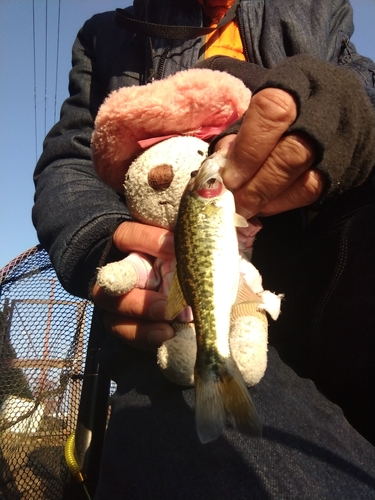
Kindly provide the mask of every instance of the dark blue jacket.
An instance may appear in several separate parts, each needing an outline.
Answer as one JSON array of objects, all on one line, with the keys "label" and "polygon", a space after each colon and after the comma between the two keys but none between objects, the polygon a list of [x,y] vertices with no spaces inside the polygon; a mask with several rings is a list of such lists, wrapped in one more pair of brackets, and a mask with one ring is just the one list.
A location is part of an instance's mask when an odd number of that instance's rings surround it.
[{"label": "dark blue jacket", "polygon": [[[95,16],[84,24],[74,44],[69,86],[70,96],[63,104],[60,121],[53,127],[44,142],[44,149],[35,171],[36,192],[33,219],[41,243],[48,251],[57,273],[64,287],[73,294],[87,298],[98,265],[116,227],[129,216],[121,196],[102,183],[95,174],[92,166],[90,144],[96,114],[103,100],[111,91],[123,86],[146,84],[151,78],[161,78],[196,65],[200,55],[202,39],[168,41],[164,39],[152,39],[126,31],[114,23],[114,12],[108,12]],[[246,56],[250,62],[272,70],[270,84],[288,88],[293,84],[286,77],[292,69],[283,65],[291,60],[293,70],[308,76],[308,85],[312,85],[307,60],[297,58],[297,66],[293,69],[293,55],[309,54],[320,61],[343,67],[340,100],[348,100],[344,90],[349,88],[352,102],[351,112],[356,109],[358,100],[360,110],[375,104],[375,66],[372,61],[359,55],[350,40],[353,31],[352,10],[348,0],[242,0],[239,5],[237,15]],[[354,132],[352,153],[340,171],[330,175],[327,160],[322,167],[327,172],[331,182],[330,196],[364,182],[374,163],[374,148],[358,156],[358,144],[363,145],[363,137],[371,138],[375,127],[367,119]],[[200,6],[195,0],[134,0],[134,12],[136,17],[156,23],[201,26],[203,22]],[[323,143],[320,161],[324,164],[324,137],[317,137]],[[303,99],[297,95],[302,92],[301,88],[291,88],[302,104]],[[302,129],[306,129],[306,113]],[[337,76],[332,81],[339,83]]]}]

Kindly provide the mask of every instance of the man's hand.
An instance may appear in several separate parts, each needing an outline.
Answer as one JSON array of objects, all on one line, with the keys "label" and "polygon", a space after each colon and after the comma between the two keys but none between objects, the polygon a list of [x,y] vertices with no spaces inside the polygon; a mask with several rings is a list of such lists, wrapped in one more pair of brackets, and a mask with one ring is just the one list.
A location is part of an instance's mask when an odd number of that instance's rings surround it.
[{"label": "man's hand", "polygon": [[313,144],[304,134],[284,135],[297,116],[297,105],[292,95],[285,91],[275,88],[267,88],[254,95],[251,101],[238,134],[227,136],[217,143],[216,148],[229,153],[223,173],[223,181],[229,189],[233,190],[238,212],[248,219],[255,215],[271,215],[296,208],[309,205],[316,201],[322,193],[326,177],[322,172],[310,169],[315,160]]},{"label": "man's hand", "polygon": [[[164,320],[166,301],[166,296],[161,293],[148,290],[134,289],[122,296],[116,297],[108,295],[96,284],[93,290],[93,299],[95,304],[104,311],[103,322],[107,331],[122,338],[133,347],[145,350],[154,350],[167,340],[174,336],[173,328]],[[124,222],[116,230],[113,237],[113,242],[117,249],[123,252],[138,251],[157,257],[170,258],[174,255],[173,233],[163,229],[133,222]]]}]

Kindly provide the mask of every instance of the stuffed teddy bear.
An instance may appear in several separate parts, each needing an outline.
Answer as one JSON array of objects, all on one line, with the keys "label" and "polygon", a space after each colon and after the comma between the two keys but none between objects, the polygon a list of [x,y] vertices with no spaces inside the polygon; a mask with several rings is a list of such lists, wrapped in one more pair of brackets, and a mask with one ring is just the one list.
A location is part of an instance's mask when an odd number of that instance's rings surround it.
[{"label": "stuffed teddy bear", "polygon": [[[127,206],[133,219],[146,224],[158,226],[173,231],[181,197],[193,171],[197,170],[207,154],[210,139],[224,130],[244,113],[249,105],[251,93],[240,80],[224,72],[207,69],[191,69],[176,74],[164,80],[154,82],[144,86],[122,88],[110,94],[100,108],[96,120],[92,141],[93,159],[96,170],[101,179],[119,192],[124,192]],[[247,384],[254,385],[263,377],[267,363],[267,324],[266,310],[274,320],[279,315],[281,297],[263,289],[260,274],[244,255],[240,259],[240,270],[250,288],[259,298],[259,303],[249,304],[238,314],[233,313],[230,335],[230,345],[233,356]],[[148,256],[133,251],[122,261],[111,263],[98,270],[97,282],[108,294],[121,295],[136,287],[159,290],[168,295],[175,268],[175,260],[152,259]],[[180,385],[188,386],[194,384],[194,367],[196,355],[196,344],[193,318],[190,308],[186,308],[175,320],[172,326],[176,334],[174,338],[166,342],[158,349],[157,358],[161,370],[169,380]],[[252,241],[261,226],[255,218],[239,236],[240,248]]]}]

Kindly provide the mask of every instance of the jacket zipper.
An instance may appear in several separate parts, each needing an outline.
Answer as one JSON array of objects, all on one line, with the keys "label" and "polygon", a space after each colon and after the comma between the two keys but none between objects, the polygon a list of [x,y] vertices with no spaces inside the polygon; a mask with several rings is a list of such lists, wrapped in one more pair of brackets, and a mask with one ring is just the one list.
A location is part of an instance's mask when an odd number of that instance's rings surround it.
[{"label": "jacket zipper", "polygon": [[163,78],[164,65],[171,47],[170,45],[166,45],[168,46],[166,47],[161,55],[156,73],[155,78],[155,79],[160,80]]},{"label": "jacket zipper", "polygon": [[[160,57],[157,68],[156,70],[152,69],[148,72],[147,82],[145,83],[150,83],[156,80],[161,80],[163,77],[163,72],[166,59],[170,50],[170,43],[164,50]],[[152,48],[150,42],[150,48],[152,54]],[[147,73],[147,70],[145,70],[145,73]]]},{"label": "jacket zipper", "polygon": [[[171,48],[170,44],[165,47],[165,48],[160,58],[156,72],[152,73],[149,78],[149,81],[157,80],[161,80],[163,77],[163,73],[165,62],[168,56],[168,54]],[[249,53],[248,50],[243,32],[243,27],[242,20],[238,14],[239,12],[239,4],[236,9],[236,15],[238,22],[240,36],[241,40],[244,50],[245,60],[250,61]]]},{"label": "jacket zipper", "polygon": [[244,34],[244,29],[242,19],[239,15],[240,5],[238,5],[236,9],[236,16],[238,24],[240,36],[243,48],[246,61],[250,62],[250,57],[247,45],[245,44],[246,40]]},{"label": "jacket zipper", "polygon": [[349,41],[349,37],[347,36],[344,37],[346,38],[343,38],[339,47],[336,52],[335,57],[334,59],[337,64],[342,65],[342,58],[345,57],[344,54],[347,49],[347,48]]}]

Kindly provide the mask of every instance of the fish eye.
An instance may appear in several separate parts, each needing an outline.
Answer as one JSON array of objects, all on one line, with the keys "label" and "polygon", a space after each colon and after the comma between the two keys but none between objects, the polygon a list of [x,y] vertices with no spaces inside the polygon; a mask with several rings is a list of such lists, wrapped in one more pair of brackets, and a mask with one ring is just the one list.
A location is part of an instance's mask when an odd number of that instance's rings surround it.
[{"label": "fish eye", "polygon": [[193,178],[197,176],[198,172],[198,170],[194,170],[196,171],[192,171],[190,175],[191,178]]}]

